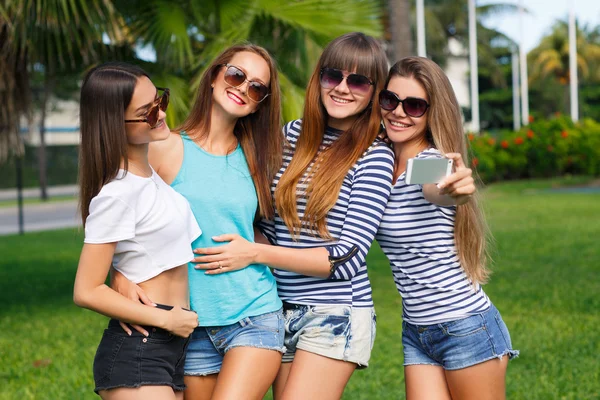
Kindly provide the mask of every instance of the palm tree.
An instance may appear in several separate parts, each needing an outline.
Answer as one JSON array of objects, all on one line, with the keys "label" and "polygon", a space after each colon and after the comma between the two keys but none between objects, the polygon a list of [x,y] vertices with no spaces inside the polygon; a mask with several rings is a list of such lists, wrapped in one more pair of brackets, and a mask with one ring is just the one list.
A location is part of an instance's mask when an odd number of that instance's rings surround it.
[{"label": "palm tree", "polygon": [[159,82],[184,89],[191,89],[187,93],[177,92],[178,104],[169,115],[169,124],[181,120],[190,104],[189,97],[197,86],[199,78],[207,65],[222,49],[236,42],[249,41],[265,47],[275,58],[278,63],[283,99],[283,116],[287,120],[299,117],[301,113],[305,86],[324,45],[336,36],[351,31],[360,31],[375,36],[381,36],[379,4],[377,0],[308,0],[283,2],[276,0],[192,0],[177,2],[162,0],[115,0],[115,6],[122,14],[132,36],[139,39],[140,44],[151,46],[156,52],[156,65],[162,69],[153,75]]},{"label": "palm tree", "polygon": [[[414,54],[413,37],[411,27],[411,5],[408,0],[387,0],[387,7],[390,13],[385,15],[383,20],[386,27],[386,34],[385,39],[389,41],[390,45],[388,49],[388,55],[392,64],[403,58]],[[412,25],[417,26],[414,23]]]},{"label": "palm tree", "polygon": [[[45,120],[49,101],[61,75],[81,70],[82,65],[89,64],[100,56],[101,51],[106,47],[102,45],[104,35],[115,42],[121,37],[119,20],[110,0],[28,0],[20,1],[0,0],[0,28],[8,40],[2,42],[6,49],[0,55],[0,65],[11,64],[11,59],[18,55],[19,68],[2,69],[7,76],[6,82],[25,82],[34,70],[42,75],[42,87],[33,95],[39,102],[40,111],[39,130],[40,136],[39,157],[39,181],[42,199],[47,200],[45,132]],[[29,88],[25,86],[18,92],[14,93],[16,104],[26,105],[22,111],[28,111],[31,104],[22,99],[29,96]],[[11,142],[14,148],[15,127],[14,123],[4,136],[4,146]],[[0,105],[0,114],[10,112],[10,102],[3,101]]]},{"label": "palm tree", "polygon": [[[570,102],[569,84],[570,80],[568,24],[566,21],[559,21],[554,25],[550,34],[542,39],[539,45],[528,54],[528,63],[531,67],[530,80],[534,86],[547,85],[548,80],[558,84],[563,88],[564,112],[568,110]],[[596,32],[577,28],[577,67],[582,85],[587,81],[599,83],[600,81],[600,42],[594,43]]]}]

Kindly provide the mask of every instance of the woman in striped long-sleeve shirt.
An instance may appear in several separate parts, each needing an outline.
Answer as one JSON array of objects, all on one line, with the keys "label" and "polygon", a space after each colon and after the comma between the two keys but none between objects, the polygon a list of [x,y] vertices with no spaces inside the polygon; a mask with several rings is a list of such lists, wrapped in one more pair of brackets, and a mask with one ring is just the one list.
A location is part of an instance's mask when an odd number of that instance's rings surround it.
[{"label": "woman in striped long-sleeve shirt", "polygon": [[319,60],[308,86],[303,119],[290,122],[283,128],[287,143],[283,165],[272,186],[276,209],[275,221],[263,221],[264,232],[274,246],[249,243],[236,235],[224,235],[216,240],[231,241],[227,245],[196,251],[205,255],[197,258],[209,274],[235,271],[250,263],[259,262],[274,267],[280,297],[284,302],[286,325],[286,351],[281,369],[274,385],[276,399],[306,398],[339,399],[354,369],[368,365],[375,334],[375,317],[365,259],[380,223],[391,188],[393,165],[393,151],[377,138],[380,128],[380,114],[377,94],[382,89],[387,73],[387,62],[384,51],[374,39],[361,33],[350,33],[337,38],[327,46]]},{"label": "woman in striped long-sleeve shirt", "polygon": [[[377,235],[378,242],[391,263],[395,281],[403,302],[403,345],[407,399],[501,399],[505,398],[504,381],[508,360],[519,353],[512,349],[509,333],[499,313],[480,286],[487,278],[484,219],[475,199],[468,196],[474,189],[471,173],[461,160],[466,159],[466,145],[459,107],[449,81],[439,66],[427,58],[409,57],[392,66],[385,90],[380,93],[380,104],[388,138],[392,141],[396,156],[394,186]],[[457,172],[441,184],[409,185],[405,179],[406,162],[410,158],[441,158],[445,154],[456,161]],[[451,186],[447,185],[449,180],[455,181]]]}]

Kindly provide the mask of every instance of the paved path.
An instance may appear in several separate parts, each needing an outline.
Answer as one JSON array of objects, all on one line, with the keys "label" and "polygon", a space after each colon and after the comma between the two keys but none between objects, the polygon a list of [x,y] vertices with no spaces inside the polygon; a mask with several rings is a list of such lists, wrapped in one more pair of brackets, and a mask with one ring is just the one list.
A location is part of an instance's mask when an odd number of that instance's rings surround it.
[{"label": "paved path", "polygon": [[[78,191],[77,185],[63,185],[61,186],[54,186],[48,187],[47,191],[50,197],[62,196],[76,196]],[[0,201],[15,200],[17,199],[17,189],[2,189],[0,192]],[[28,188],[23,190],[23,198],[40,198],[40,188]]]},{"label": "paved path", "polygon": [[[55,202],[53,203],[24,205],[24,228],[25,232],[40,231],[72,227],[80,226],[79,219],[77,215],[77,200],[72,201]],[[0,207],[0,235],[17,234],[19,230],[18,223],[18,208],[16,207]]]}]

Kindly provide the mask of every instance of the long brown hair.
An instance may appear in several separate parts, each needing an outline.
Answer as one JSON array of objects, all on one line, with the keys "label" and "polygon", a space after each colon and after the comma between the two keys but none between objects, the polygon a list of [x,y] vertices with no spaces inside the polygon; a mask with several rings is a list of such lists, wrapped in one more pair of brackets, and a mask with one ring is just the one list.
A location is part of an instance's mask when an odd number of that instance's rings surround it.
[{"label": "long brown hair", "polygon": [[84,225],[89,212],[89,206],[91,201],[100,191],[102,187],[117,176],[122,159],[127,171],[127,150],[128,144],[125,126],[125,112],[131,101],[138,79],[143,76],[149,77],[141,68],[125,63],[106,63],[90,70],[83,79],[80,98],[80,136],[78,181],[79,185],[79,209]]},{"label": "long brown hair", "polygon": [[[275,202],[279,214],[293,236],[297,235],[304,226],[324,238],[331,238],[327,228],[326,217],[330,209],[335,205],[344,179],[349,170],[375,140],[380,128],[381,118],[379,109],[378,94],[383,87],[387,71],[387,59],[383,50],[375,39],[362,33],[355,32],[343,35],[332,41],[324,50],[311,77],[307,89],[301,131],[292,160],[281,178],[275,192]],[[327,126],[328,116],[321,99],[320,72],[325,67],[351,71],[368,76],[375,84],[370,104],[357,117],[350,128],[341,134],[339,139],[317,156]],[[307,202],[304,214],[301,221],[297,211],[297,185],[313,161],[306,194]]]},{"label": "long brown hair", "polygon": [[[408,57],[398,61],[391,69],[385,87],[394,76],[417,80],[427,93],[431,107],[427,111],[427,138],[435,147],[443,153],[460,153],[466,165],[469,165],[466,140],[463,128],[460,108],[453,89],[447,77],[443,71],[435,62],[423,57]],[[490,273],[488,266],[490,259],[488,250],[489,230],[476,193],[467,204],[457,206],[455,225],[455,242],[461,264],[472,284],[485,283]]]},{"label": "long brown hair", "polygon": [[242,52],[250,52],[261,56],[268,64],[270,71],[270,82],[269,95],[260,103],[256,112],[238,119],[234,128],[234,134],[242,148],[257,192],[259,207],[259,215],[269,219],[273,219],[274,211],[270,188],[271,182],[281,165],[283,145],[283,137],[281,133],[281,123],[280,90],[277,69],[274,60],[264,48],[251,44],[241,44],[230,47],[217,56],[203,74],[194,104],[188,117],[176,131],[191,131],[195,134],[189,137],[195,140],[207,136],[210,131],[211,123],[211,110],[213,102],[212,98],[211,85],[223,64],[228,64],[235,54]]}]

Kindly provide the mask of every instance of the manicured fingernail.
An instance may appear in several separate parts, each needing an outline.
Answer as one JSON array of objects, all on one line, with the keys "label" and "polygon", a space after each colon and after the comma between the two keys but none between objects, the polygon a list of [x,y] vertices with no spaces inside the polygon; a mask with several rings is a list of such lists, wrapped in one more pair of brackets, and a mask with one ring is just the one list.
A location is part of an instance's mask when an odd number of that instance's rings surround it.
[{"label": "manicured fingernail", "polygon": [[156,303],[152,303],[152,304],[155,308],[157,305]]},{"label": "manicured fingernail", "polygon": [[130,331],[128,332],[127,332],[130,337],[132,333]]}]

